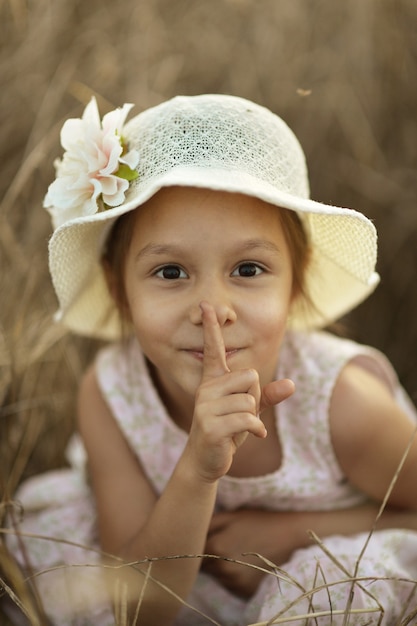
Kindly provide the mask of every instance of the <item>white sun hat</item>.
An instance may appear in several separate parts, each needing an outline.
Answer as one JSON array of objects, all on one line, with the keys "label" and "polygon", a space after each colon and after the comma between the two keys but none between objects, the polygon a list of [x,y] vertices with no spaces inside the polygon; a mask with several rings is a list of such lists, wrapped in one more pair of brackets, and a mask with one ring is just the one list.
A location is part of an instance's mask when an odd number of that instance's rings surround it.
[{"label": "white sun hat", "polygon": [[364,215],[354,210],[323,204],[310,199],[308,177],[304,154],[298,140],[283,120],[267,109],[242,98],[225,95],[202,95],[198,96],[179,96],[143,112],[123,124],[131,105],[127,105],[99,119],[96,101],[90,102],[81,120],[67,120],[61,134],[62,144],[66,151],[62,160],[56,162],[57,178],[50,186],[44,205],[52,214],[55,230],[49,242],[49,267],[59,303],[58,319],[76,333],[107,339],[119,338],[121,330],[119,314],[109,293],[101,264],[101,258],[107,235],[118,217],[140,206],[162,188],[169,186],[187,186],[242,193],[296,212],[302,221],[311,246],[311,259],[305,274],[305,288],[314,306],[309,308],[295,301],[289,323],[292,327],[303,329],[321,328],[338,319],[366,298],[380,281],[375,269],[377,250],[376,228]]}]

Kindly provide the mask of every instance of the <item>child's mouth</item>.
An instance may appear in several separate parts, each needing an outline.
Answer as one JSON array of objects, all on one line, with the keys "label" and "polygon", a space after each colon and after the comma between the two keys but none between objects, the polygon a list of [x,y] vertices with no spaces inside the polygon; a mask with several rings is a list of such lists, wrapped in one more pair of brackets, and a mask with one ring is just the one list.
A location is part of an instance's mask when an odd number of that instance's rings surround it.
[{"label": "child's mouth", "polygon": [[[185,349],[184,351],[188,353],[195,358],[199,360],[203,361],[204,357],[204,350],[200,349]],[[226,358],[227,359],[235,355],[240,349],[238,348],[229,348],[225,350],[225,354]]]}]

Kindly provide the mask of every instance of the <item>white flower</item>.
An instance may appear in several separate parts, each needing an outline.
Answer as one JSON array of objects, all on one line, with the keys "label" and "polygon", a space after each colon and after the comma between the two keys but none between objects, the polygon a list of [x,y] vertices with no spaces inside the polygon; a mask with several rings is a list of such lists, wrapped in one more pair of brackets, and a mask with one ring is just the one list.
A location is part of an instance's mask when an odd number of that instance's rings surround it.
[{"label": "white flower", "polygon": [[115,207],[123,203],[130,181],[137,177],[136,167],[139,161],[139,154],[137,150],[126,151],[122,136],[123,124],[133,104],[127,104],[106,114],[101,123],[96,100],[94,96],[85,109],[81,119],[70,119],[65,122],[61,131],[61,144],[65,151],[62,160],[57,159],[54,164],[56,169],[56,179],[49,187],[44,200],[44,206],[51,213],[55,229],[70,219],[94,214],[102,207]]}]

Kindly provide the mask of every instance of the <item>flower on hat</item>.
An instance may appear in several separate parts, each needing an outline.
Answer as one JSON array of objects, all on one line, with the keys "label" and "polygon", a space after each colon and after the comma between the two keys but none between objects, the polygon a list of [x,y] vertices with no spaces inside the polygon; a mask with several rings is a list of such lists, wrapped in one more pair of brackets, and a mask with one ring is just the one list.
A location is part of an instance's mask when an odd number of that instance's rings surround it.
[{"label": "flower on hat", "polygon": [[65,151],[62,159],[55,160],[56,178],[49,187],[44,200],[44,206],[51,214],[55,228],[71,219],[95,214],[98,210],[122,205],[131,181],[139,176],[135,168],[140,160],[138,150],[129,150],[123,139],[122,130],[127,115],[133,105],[127,104],[106,114],[101,122],[96,99],[93,97],[85,109],[82,118],[66,120],[61,131],[61,144]]}]

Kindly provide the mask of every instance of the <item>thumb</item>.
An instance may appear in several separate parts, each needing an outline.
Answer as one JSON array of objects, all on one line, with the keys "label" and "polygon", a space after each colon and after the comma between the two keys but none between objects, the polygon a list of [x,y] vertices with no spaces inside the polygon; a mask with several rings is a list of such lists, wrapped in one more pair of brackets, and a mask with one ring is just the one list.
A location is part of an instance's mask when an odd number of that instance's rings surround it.
[{"label": "thumb", "polygon": [[260,413],[267,408],[278,404],[292,395],[296,389],[293,381],[289,379],[281,379],[283,380],[274,381],[264,386],[262,390],[260,406]]}]

